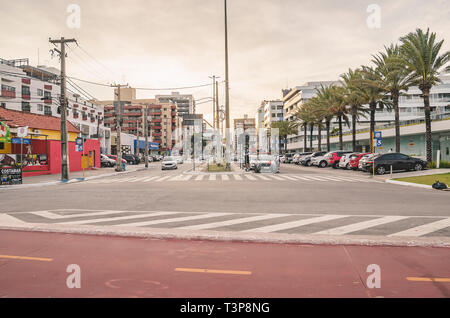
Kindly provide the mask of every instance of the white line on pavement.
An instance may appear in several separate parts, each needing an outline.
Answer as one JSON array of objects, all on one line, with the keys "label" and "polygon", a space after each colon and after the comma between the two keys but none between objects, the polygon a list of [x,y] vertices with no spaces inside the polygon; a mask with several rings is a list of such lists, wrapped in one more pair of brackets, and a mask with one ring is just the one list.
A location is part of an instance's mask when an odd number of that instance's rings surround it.
[{"label": "white line on pavement", "polygon": [[414,237],[421,236],[440,230],[445,228],[450,227],[450,218],[445,218],[445,219],[415,227],[399,232],[393,234],[387,235],[390,236],[412,236]]},{"label": "white line on pavement", "polygon": [[348,215],[325,215],[327,216],[316,217],[295,221],[272,225],[246,230],[243,232],[261,232],[266,233],[279,231],[297,227],[305,225],[327,221],[333,220],[341,218],[348,217]]},{"label": "white line on pavement", "polygon": [[198,175],[195,179],[195,181],[199,181],[203,180],[204,176],[205,175]]},{"label": "white line on pavement", "polygon": [[340,235],[341,235],[362,230],[380,225],[389,223],[405,219],[409,217],[401,216],[387,216],[376,219],[355,223],[348,225],[321,231],[314,233],[315,234]]},{"label": "white line on pavement", "polygon": [[213,174],[209,176],[209,181],[215,181],[216,180],[216,176],[217,175]]},{"label": "white line on pavement", "polygon": [[165,176],[163,177],[162,177],[158,179],[155,180],[155,182],[160,182],[165,180],[173,176]]},{"label": "white line on pavement", "polygon": [[176,228],[179,229],[200,230],[232,225],[256,221],[265,220],[279,217],[288,216],[288,214],[264,214],[266,215],[261,215],[241,218],[230,220],[219,222],[208,223],[182,227]]},{"label": "white line on pavement", "polygon": [[[121,221],[126,220],[141,219],[146,217],[150,217],[164,215],[168,215],[177,214],[177,212],[158,212],[154,213],[145,213],[137,215],[129,216],[114,217],[104,218],[85,220],[74,221],[62,222],[57,223],[60,224],[72,224],[70,225],[77,224],[94,224],[104,222],[120,220]],[[127,225],[129,224],[125,224],[123,225]]]},{"label": "white line on pavement", "polygon": [[256,178],[250,175],[247,175],[246,173],[245,177],[250,180],[254,181],[258,180]]},{"label": "white line on pavement", "polygon": [[229,181],[230,179],[228,175],[221,175],[222,182],[223,181]]},{"label": "white line on pavement", "polygon": [[146,221],[131,223],[121,224],[121,226],[143,226],[154,225],[173,222],[178,222],[196,220],[206,218],[217,217],[226,215],[230,215],[230,213],[207,213],[199,215],[186,217],[184,217],[172,218],[160,220]]},{"label": "white line on pavement", "polygon": [[120,211],[114,211],[110,210],[112,211],[93,212],[87,213],[80,213],[68,215],[59,215],[46,211],[31,212],[32,214],[40,216],[46,218],[55,220],[75,218],[77,217],[96,216],[107,215],[123,213],[125,212]]},{"label": "white line on pavement", "polygon": [[238,181],[242,181],[243,180],[241,176],[237,174],[233,174],[233,177]]}]

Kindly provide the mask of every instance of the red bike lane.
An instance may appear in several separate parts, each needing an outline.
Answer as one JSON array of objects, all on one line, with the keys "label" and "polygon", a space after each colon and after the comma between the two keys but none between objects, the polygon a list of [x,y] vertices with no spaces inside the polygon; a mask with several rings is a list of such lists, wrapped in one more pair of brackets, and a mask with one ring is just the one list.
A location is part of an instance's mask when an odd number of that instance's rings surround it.
[{"label": "red bike lane", "polygon": [[[213,297],[249,298],[352,297],[450,297],[450,248],[344,246],[256,243],[208,241],[163,240],[70,234],[11,231],[1,230],[0,235],[0,297]],[[70,264],[79,265],[81,288],[67,288],[67,278],[74,273],[66,270]],[[379,268],[380,288],[368,288],[375,272],[366,270],[372,264]]]}]

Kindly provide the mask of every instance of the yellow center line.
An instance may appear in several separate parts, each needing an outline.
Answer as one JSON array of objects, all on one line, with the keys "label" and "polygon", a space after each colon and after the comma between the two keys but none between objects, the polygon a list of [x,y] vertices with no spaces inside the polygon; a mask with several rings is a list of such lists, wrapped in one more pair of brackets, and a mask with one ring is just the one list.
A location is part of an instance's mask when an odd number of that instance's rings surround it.
[{"label": "yellow center line", "polygon": [[227,270],[221,270],[209,269],[189,268],[175,268],[175,271],[185,272],[204,273],[223,274],[245,275],[251,275],[252,273],[251,271],[247,271]]},{"label": "yellow center line", "polygon": [[0,255],[0,258],[9,259],[13,259],[28,260],[37,261],[50,262],[54,260],[51,258],[45,258],[31,257],[23,256],[5,255]]},{"label": "yellow center line", "polygon": [[442,278],[424,277],[407,277],[405,278],[409,281],[422,282],[450,282],[450,278]]}]

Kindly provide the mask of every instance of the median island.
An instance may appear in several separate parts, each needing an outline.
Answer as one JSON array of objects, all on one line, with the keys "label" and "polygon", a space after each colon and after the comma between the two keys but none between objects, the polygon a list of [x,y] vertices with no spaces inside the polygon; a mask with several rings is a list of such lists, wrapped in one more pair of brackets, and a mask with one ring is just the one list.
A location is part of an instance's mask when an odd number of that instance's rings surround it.
[{"label": "median island", "polygon": [[414,183],[427,185],[431,185],[433,184],[437,181],[450,185],[450,173],[446,173],[442,174],[437,174],[421,176],[402,178],[400,178],[392,179],[398,181]]}]

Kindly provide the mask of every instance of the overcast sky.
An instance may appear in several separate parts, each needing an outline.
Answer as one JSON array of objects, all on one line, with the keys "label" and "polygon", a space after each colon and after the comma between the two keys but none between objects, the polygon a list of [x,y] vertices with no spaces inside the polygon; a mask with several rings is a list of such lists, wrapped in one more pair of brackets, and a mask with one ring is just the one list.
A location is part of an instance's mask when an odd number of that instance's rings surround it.
[{"label": "overcast sky", "polygon": [[[177,87],[208,83],[210,75],[214,74],[224,79],[224,27],[223,0],[70,0],[0,0],[2,15],[0,22],[1,57],[6,59],[29,58],[32,65],[37,65],[39,48],[40,64],[58,66],[58,58],[50,59],[48,37],[75,37],[87,54],[74,45],[68,50],[67,75],[103,83],[122,82],[137,87]],[[450,1],[446,0],[259,0],[228,0],[230,98],[231,115],[234,119],[246,113],[253,117],[263,99],[281,99],[281,89],[301,85],[308,81],[335,80],[350,67],[354,68],[370,62],[371,55],[416,28],[429,28],[445,41],[442,52],[450,50]],[[67,26],[67,5],[77,3],[81,9],[81,27],[73,30]],[[369,28],[366,21],[369,16],[367,9],[370,4],[377,4],[381,9],[381,28]],[[99,99],[112,99],[112,89],[88,85],[80,85]],[[211,96],[211,87],[179,91],[194,94],[196,99]],[[156,94],[167,92],[137,91],[138,98],[151,98]],[[205,114],[210,119],[210,103],[199,105],[197,112]],[[224,87],[222,83],[220,91],[220,104],[224,103]]]}]

